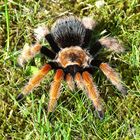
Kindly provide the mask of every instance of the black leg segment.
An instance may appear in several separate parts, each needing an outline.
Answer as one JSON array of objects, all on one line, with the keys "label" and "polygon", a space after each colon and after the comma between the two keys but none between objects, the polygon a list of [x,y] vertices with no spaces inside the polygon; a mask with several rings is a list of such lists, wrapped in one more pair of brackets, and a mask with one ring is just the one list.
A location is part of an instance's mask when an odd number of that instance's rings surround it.
[{"label": "black leg segment", "polygon": [[45,46],[42,46],[42,47],[40,51],[41,53],[48,57],[52,59],[54,59],[56,55],[56,53],[52,51]]},{"label": "black leg segment", "polygon": [[92,35],[92,31],[94,31],[90,29],[86,29],[85,37],[84,38],[84,42],[82,46],[80,47],[85,48],[89,45]]},{"label": "black leg segment", "polygon": [[45,37],[46,39],[49,43],[53,51],[57,53],[61,50],[60,49],[54,40],[51,34],[47,34]]},{"label": "black leg segment", "polygon": [[103,47],[99,41],[96,41],[91,47],[90,45],[89,53],[94,56],[95,55],[100,51]]}]

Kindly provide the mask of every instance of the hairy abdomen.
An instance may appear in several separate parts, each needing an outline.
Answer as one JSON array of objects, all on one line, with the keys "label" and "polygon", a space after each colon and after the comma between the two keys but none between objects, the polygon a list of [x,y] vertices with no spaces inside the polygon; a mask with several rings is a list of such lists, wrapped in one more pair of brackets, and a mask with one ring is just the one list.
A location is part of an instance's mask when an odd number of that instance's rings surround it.
[{"label": "hairy abdomen", "polygon": [[85,35],[86,30],[84,26],[81,21],[80,22],[77,18],[73,17],[67,17],[60,19],[56,21],[55,25],[52,27],[51,32],[52,35],[55,41],[59,46],[63,48],[73,46],[81,46],[83,43]]}]

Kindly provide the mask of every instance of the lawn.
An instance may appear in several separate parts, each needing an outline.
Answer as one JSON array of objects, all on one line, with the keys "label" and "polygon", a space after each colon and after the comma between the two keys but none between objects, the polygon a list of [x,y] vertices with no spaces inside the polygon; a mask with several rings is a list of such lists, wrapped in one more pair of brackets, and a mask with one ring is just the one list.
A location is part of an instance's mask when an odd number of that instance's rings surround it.
[{"label": "lawn", "polygon": [[[4,0],[0,2],[0,95],[0,140],[49,140],[54,139],[59,140],[61,139],[68,140],[72,139],[77,140],[91,140],[140,140],[140,4],[139,0],[105,0],[104,5],[98,6],[96,0],[59,0],[36,1],[30,0]],[[27,63],[24,67],[20,67],[17,62],[18,54],[19,56],[21,50],[26,43],[32,44],[35,40],[33,36],[33,30],[39,25],[45,24],[50,28],[57,18],[64,15],[75,15],[79,17],[90,16],[98,22],[98,28],[96,36],[104,36],[108,35],[116,37],[120,41],[121,41],[126,51],[123,54],[109,53],[105,50],[101,53],[101,59],[108,61],[115,70],[120,73],[124,83],[128,89],[128,93],[124,98],[121,94],[106,78],[105,76],[98,71],[93,76],[94,80],[97,84],[100,92],[105,110],[105,116],[103,120],[100,120],[90,100],[86,97],[85,93],[77,90],[71,92],[67,87],[65,81],[62,89],[61,96],[58,102],[55,112],[49,116],[46,115],[49,96],[49,87],[54,75],[53,71],[49,73],[47,77],[41,83],[23,102],[16,102],[16,96],[22,92],[22,88],[28,81],[31,76],[44,64],[48,61],[48,58],[38,55],[32,60]],[[42,41],[42,45],[46,45],[50,47],[46,41]]]}]

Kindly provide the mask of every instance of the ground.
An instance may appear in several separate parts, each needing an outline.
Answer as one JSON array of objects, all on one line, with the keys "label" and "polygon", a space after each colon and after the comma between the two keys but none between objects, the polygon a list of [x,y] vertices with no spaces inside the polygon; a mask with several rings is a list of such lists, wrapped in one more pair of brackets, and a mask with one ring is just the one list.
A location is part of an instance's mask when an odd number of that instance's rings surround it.
[{"label": "ground", "polygon": [[[0,139],[5,140],[17,140],[30,139],[28,140],[62,139],[66,140],[71,139],[92,139],[96,140],[100,139],[111,140],[127,140],[131,139],[140,140],[140,58],[140,2],[137,0],[105,0],[105,3],[100,4],[94,0],[69,0],[43,1],[23,0],[6,0],[0,2],[0,83]],[[22,87],[26,84],[31,75],[37,71],[48,59],[39,55],[34,59],[27,63],[25,67],[18,66],[17,62],[17,58],[21,50],[26,43],[32,44],[35,41],[33,35],[33,29],[40,25],[45,24],[51,27],[52,23],[59,17],[63,15],[71,15],[71,14],[79,17],[90,16],[98,22],[98,34],[94,35],[93,40],[97,37],[107,35],[114,36],[120,41],[121,41],[126,51],[122,54],[106,53],[101,54],[101,57],[107,59],[112,67],[114,67],[117,72],[119,72],[124,82],[128,89],[128,94],[124,98],[111,84],[105,77],[105,76],[98,71],[93,75],[94,80],[97,84],[102,97],[105,110],[105,118],[101,121],[97,115],[90,100],[86,97],[84,93],[76,90],[72,92],[64,85],[62,89],[62,93],[55,111],[49,118],[46,114],[46,110],[48,99],[49,99],[48,92],[54,73],[51,71],[38,88],[37,88],[21,103],[19,103],[15,100],[17,95],[22,92]],[[42,44],[50,45],[43,41]]]}]

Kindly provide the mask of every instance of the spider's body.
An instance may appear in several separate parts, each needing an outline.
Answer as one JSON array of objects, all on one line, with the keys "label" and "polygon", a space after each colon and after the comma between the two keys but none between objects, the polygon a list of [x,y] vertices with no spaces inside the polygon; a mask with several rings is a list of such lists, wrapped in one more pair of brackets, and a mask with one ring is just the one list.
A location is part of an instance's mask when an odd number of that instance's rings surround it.
[{"label": "spider's body", "polygon": [[50,93],[50,98],[48,108],[48,112],[52,112],[55,106],[60,95],[61,81],[64,80],[66,81],[70,89],[73,90],[76,84],[79,89],[85,90],[88,96],[92,101],[95,107],[98,112],[100,118],[103,118],[103,114],[104,114],[102,106],[100,100],[99,93],[96,86],[92,80],[92,76],[91,75],[95,66],[99,68],[116,87],[121,93],[126,93],[126,89],[124,87],[121,83],[121,80],[118,75],[107,63],[103,63],[99,60],[97,56],[98,52],[103,46],[113,51],[119,52],[123,52],[123,49],[116,39],[110,37],[106,38],[102,38],[96,41],[93,46],[87,49],[87,46],[90,41],[92,31],[96,24],[91,18],[84,18],[81,20],[77,18],[73,17],[64,17],[66,18],[61,18],[56,21],[51,30],[50,33],[47,28],[42,27],[35,30],[35,33],[37,33],[37,40],[44,36],[49,43],[52,49],[51,50],[44,46],[37,44],[32,47],[27,47],[23,49],[23,51],[19,57],[19,63],[22,65],[26,60],[30,59],[40,52],[54,60],[47,63],[36,75],[31,78],[28,84],[24,88],[22,92],[17,99],[21,99],[25,95],[29,93],[42,79],[48,72],[53,69],[57,71],[54,77],[54,81],[51,86]]}]

